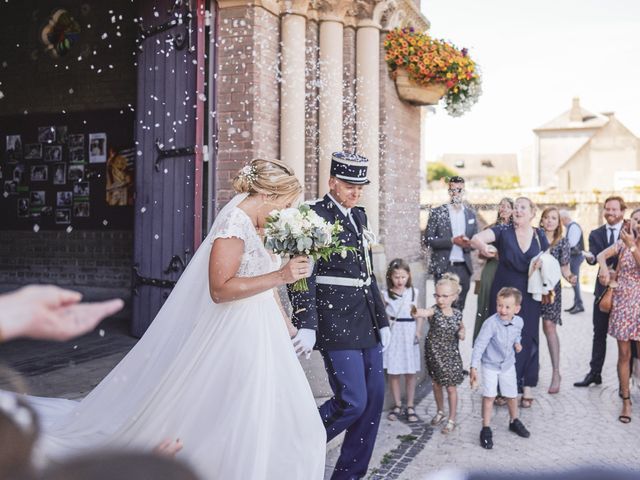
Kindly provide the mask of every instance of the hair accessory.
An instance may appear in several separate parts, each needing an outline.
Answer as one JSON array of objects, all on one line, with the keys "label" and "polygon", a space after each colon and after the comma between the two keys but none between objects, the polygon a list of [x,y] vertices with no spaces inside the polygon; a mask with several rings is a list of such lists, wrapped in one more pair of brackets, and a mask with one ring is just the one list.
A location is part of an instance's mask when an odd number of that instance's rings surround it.
[{"label": "hair accessory", "polygon": [[257,175],[258,173],[256,167],[252,165],[245,165],[241,170],[240,172],[240,176],[243,177],[251,184],[257,179]]}]

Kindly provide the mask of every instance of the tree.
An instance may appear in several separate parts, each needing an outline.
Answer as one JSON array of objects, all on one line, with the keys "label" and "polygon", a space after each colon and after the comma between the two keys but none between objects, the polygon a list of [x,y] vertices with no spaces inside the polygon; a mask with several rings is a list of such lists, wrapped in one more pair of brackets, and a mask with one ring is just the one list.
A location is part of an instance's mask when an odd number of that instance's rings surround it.
[{"label": "tree", "polygon": [[446,165],[440,162],[427,162],[427,182],[438,181],[442,179],[448,179],[449,177],[456,176],[457,172]]}]

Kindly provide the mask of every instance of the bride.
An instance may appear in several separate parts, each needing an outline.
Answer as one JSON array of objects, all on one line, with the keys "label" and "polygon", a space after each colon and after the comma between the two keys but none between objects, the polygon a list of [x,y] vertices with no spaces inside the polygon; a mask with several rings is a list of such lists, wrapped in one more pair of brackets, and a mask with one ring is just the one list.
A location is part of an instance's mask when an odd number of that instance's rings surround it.
[{"label": "bride", "polygon": [[267,251],[259,234],[270,211],[287,207],[300,195],[302,189],[292,170],[280,161],[254,160],[240,171],[233,184],[238,194],[219,213],[211,230],[146,333],[128,354],[90,394],[79,403],[60,399],[34,399],[34,406],[41,412],[43,432],[36,452],[50,460],[56,460],[91,447],[130,447],[150,449],[166,437],[179,439],[185,448],[177,455],[191,464],[204,479],[323,479],[325,450],[325,431],[310,388],[290,339],[295,332],[281,308],[275,287],[294,282],[310,273],[310,262],[304,257],[295,257],[280,269],[278,259]]}]

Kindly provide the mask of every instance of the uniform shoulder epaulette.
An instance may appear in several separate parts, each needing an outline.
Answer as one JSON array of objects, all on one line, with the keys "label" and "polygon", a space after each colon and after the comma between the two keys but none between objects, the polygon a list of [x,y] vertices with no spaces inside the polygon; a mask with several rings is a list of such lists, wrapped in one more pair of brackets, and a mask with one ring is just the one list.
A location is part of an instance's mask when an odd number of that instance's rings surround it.
[{"label": "uniform shoulder epaulette", "polygon": [[322,201],[322,198],[315,198],[317,199],[308,200],[303,203],[310,205],[311,206],[315,205],[321,201]]},{"label": "uniform shoulder epaulette", "polygon": [[356,206],[352,208],[362,211],[364,213],[366,213],[365,208],[364,206],[360,205],[356,205]]}]

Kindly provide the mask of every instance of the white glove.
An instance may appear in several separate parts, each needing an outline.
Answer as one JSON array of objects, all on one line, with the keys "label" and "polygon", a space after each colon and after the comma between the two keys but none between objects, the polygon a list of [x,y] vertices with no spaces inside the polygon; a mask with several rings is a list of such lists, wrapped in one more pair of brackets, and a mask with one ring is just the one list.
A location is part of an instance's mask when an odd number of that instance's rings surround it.
[{"label": "white glove", "polygon": [[389,327],[384,327],[380,329],[380,335],[382,347],[382,351],[384,352],[388,347],[391,339],[391,331]]},{"label": "white glove", "polygon": [[299,356],[304,353],[306,359],[309,359],[314,346],[316,341],[316,331],[311,329],[300,328],[297,334],[292,340],[296,353]]}]

